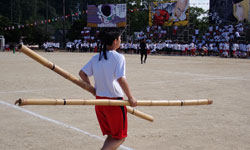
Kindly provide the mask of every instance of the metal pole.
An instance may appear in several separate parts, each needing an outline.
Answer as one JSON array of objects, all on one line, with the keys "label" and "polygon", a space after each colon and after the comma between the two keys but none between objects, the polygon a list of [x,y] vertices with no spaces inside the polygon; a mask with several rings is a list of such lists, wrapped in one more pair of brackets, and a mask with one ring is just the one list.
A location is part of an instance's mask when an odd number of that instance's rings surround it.
[{"label": "metal pole", "polygon": [[13,0],[11,0],[11,22],[13,22]]},{"label": "metal pole", "polygon": [[65,45],[65,0],[63,0],[63,17],[64,15],[63,20],[63,44],[62,46],[64,49]]},{"label": "metal pole", "polygon": [[78,15],[77,16],[77,20],[79,20],[79,16],[80,8],[80,3],[77,3],[77,11]]},{"label": "metal pole", "polygon": [[46,0],[46,36],[48,33],[48,0]]}]

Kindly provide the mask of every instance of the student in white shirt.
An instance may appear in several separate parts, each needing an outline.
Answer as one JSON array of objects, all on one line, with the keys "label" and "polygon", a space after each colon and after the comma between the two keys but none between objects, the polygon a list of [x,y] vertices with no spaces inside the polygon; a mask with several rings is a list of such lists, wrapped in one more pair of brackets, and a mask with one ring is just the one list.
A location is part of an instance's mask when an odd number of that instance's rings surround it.
[{"label": "student in white shirt", "polygon": [[[137,105],[137,101],[132,95],[127,82],[125,72],[125,57],[117,52],[116,51],[120,46],[121,41],[119,33],[113,32],[104,32],[104,31],[100,33],[100,38],[103,44],[101,47],[100,54],[93,56],[91,60],[80,70],[79,74],[82,80],[91,85],[89,78],[89,76],[94,76],[96,94],[95,92],[96,99],[123,99],[123,92],[127,95],[130,105],[134,107]],[[95,109],[98,121],[102,131],[103,135],[107,135],[107,137],[102,148],[103,149],[116,149],[124,142],[127,135],[127,112],[126,107],[122,106],[97,106],[96,104]]]},{"label": "student in white shirt", "polygon": [[192,42],[190,45],[191,52],[191,56],[195,56],[196,54],[196,47],[194,43]]},{"label": "student in white shirt", "polygon": [[208,49],[208,55],[210,56],[213,52],[213,48],[214,44],[212,43],[210,43]]},{"label": "student in white shirt", "polygon": [[152,43],[151,46],[151,53],[154,54],[156,53],[156,43]]},{"label": "student in white shirt", "polygon": [[237,57],[236,52],[238,51],[239,47],[240,46],[236,43],[234,43],[232,47],[232,53],[233,57],[237,58],[235,57]]},{"label": "student in white shirt", "polygon": [[222,52],[222,57],[229,57],[229,43],[224,43],[223,54]]},{"label": "student in white shirt", "polygon": [[220,42],[219,44],[219,48],[220,56],[223,52],[224,48],[224,43]]},{"label": "student in white shirt", "polygon": [[217,46],[216,47],[216,43],[215,45],[214,43],[213,50],[214,55],[219,55],[219,50]]},{"label": "student in white shirt", "polygon": [[250,44],[247,44],[247,53],[248,55],[246,56],[250,57]]}]

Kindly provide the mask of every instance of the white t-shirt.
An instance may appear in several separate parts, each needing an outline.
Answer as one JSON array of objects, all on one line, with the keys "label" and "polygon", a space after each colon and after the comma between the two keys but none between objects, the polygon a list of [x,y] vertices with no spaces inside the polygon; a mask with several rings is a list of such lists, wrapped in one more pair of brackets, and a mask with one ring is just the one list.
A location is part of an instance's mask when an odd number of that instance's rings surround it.
[{"label": "white t-shirt", "polygon": [[213,30],[213,26],[210,26],[209,29],[210,32],[214,31]]},{"label": "white t-shirt", "polygon": [[229,50],[229,45],[230,44],[226,43],[224,45],[224,50]]},{"label": "white t-shirt", "polygon": [[194,49],[195,47],[194,43],[190,43],[190,48]]},{"label": "white t-shirt", "polygon": [[216,30],[219,30],[219,26],[216,26]]},{"label": "white t-shirt", "polygon": [[250,53],[250,44],[247,45],[247,49]]},{"label": "white t-shirt", "polygon": [[117,52],[113,50],[112,51],[108,51],[106,52],[107,56],[107,60],[105,60],[103,56],[99,62],[99,54],[96,55],[92,57],[92,58],[81,70],[87,74],[89,76],[94,76],[95,85],[96,93],[97,96],[110,97],[123,97],[124,95],[122,89],[119,84],[117,80],[122,77],[125,77],[125,57]]},{"label": "white t-shirt", "polygon": [[235,51],[239,49],[239,45],[236,43],[234,43],[233,46],[232,50]]},{"label": "white t-shirt", "polygon": [[240,36],[239,32],[235,32],[236,37],[240,37]]},{"label": "white t-shirt", "polygon": [[224,47],[224,43],[220,43],[219,45],[219,49],[222,50]]},{"label": "white t-shirt", "polygon": [[199,30],[197,29],[195,29],[195,34],[198,35],[199,34]]}]

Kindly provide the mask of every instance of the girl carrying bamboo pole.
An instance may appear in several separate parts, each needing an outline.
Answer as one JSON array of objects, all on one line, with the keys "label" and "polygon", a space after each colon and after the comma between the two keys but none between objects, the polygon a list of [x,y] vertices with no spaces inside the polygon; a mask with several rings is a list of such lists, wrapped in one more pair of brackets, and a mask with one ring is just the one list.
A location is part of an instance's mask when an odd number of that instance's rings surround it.
[{"label": "girl carrying bamboo pole", "polygon": [[[99,36],[101,41],[100,53],[92,57],[92,59],[80,70],[79,74],[83,81],[84,81],[91,85],[89,78],[89,76],[94,76],[96,93],[96,99],[124,99],[123,91],[124,91],[132,107],[134,107],[137,105],[137,101],[132,95],[125,77],[125,57],[116,51],[120,46],[121,40],[121,36],[118,32],[112,31],[102,31]],[[122,106],[95,106],[95,109],[98,121],[103,134],[108,136],[107,137],[102,148],[104,150],[116,149],[124,142],[127,135],[127,111],[126,107]]]}]

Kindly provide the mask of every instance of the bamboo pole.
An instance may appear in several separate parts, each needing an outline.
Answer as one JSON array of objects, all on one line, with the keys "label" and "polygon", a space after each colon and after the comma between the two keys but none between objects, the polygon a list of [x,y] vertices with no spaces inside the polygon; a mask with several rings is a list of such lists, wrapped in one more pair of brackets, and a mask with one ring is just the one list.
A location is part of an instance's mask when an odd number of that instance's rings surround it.
[{"label": "bamboo pole", "polygon": [[76,84],[86,90],[93,94],[95,94],[95,90],[94,87],[91,86],[86,83],[78,78],[77,78],[71,74],[60,67],[51,62],[37,53],[33,51],[27,47],[23,45],[19,45],[18,47],[20,51],[24,53],[25,54],[38,62],[48,68],[52,70],[60,75]]},{"label": "bamboo pole", "polygon": [[[27,47],[23,45],[19,45],[18,48],[19,50],[36,61],[48,68],[54,71],[65,78],[71,81],[77,85],[95,95],[95,91],[94,87],[91,86],[86,83],[78,78],[74,76],[58,66],[54,64],[45,58],[33,51]],[[151,116],[147,114],[137,110],[129,106],[127,106],[127,111],[132,114],[143,119],[150,120],[148,121],[153,121],[153,116]]]},{"label": "bamboo pole", "polygon": [[[126,100],[117,100],[101,99],[93,100],[73,99],[19,99],[14,103],[20,105],[18,106],[29,105],[93,105],[112,106],[128,106],[131,104]],[[138,100],[137,102],[137,106],[182,106],[201,105],[209,105],[213,103],[213,101],[209,99],[202,99],[198,100]],[[130,107],[126,110],[130,109],[131,113],[139,117],[147,120],[153,122],[153,117],[143,113],[139,111],[134,111],[134,109]]]},{"label": "bamboo pole", "polygon": [[[20,99],[18,100],[14,103],[20,105],[18,106],[29,105],[92,105],[111,106],[128,106],[131,104],[126,100],[120,100],[100,99],[90,100],[78,99]],[[138,100],[137,102],[137,106],[183,106],[202,105],[209,105],[213,103],[213,101],[209,99],[201,99],[197,100]]]}]

